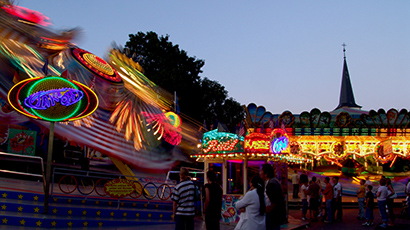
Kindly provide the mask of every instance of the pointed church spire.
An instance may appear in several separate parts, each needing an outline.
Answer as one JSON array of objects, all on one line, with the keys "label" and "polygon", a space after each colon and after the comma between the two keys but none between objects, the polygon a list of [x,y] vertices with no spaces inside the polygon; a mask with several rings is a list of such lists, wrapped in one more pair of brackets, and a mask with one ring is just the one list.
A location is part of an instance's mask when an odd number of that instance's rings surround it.
[{"label": "pointed church spire", "polygon": [[346,44],[344,43],[342,44],[343,48],[344,58],[344,62],[342,78],[340,95],[339,104],[335,110],[336,110],[342,107],[346,107],[361,108],[362,106],[357,105],[355,102],[354,95],[351,83],[348,69],[346,59],[346,54],[345,56],[346,48],[345,50]]}]

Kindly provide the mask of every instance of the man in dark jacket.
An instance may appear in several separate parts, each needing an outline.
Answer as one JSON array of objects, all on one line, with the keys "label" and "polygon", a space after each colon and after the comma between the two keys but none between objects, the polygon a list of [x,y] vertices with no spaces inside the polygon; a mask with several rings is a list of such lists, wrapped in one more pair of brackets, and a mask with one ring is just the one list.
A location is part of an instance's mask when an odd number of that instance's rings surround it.
[{"label": "man in dark jacket", "polygon": [[266,230],[280,230],[280,225],[286,222],[286,210],[284,198],[282,188],[280,183],[274,176],[274,171],[273,167],[269,164],[263,164],[260,173],[261,178],[265,181],[266,185],[265,199],[266,207]]}]

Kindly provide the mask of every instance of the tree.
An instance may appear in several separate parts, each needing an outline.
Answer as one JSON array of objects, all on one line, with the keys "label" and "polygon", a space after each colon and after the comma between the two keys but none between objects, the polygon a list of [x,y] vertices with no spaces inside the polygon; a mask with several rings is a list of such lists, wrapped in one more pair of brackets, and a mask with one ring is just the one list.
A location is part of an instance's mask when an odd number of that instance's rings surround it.
[{"label": "tree", "polygon": [[155,83],[171,93],[177,92],[178,101],[181,112],[191,117],[201,123],[204,119],[209,125],[217,119],[225,123],[230,127],[234,127],[234,125],[243,119],[244,113],[241,105],[232,98],[228,98],[228,93],[223,86],[218,83],[207,78],[202,79],[199,75],[203,71],[200,69],[204,66],[205,62],[195,57],[189,57],[186,51],[180,50],[178,45],[174,45],[169,40],[169,35],[159,37],[156,33],[151,31],[146,33],[140,32],[134,35],[129,34],[129,41],[126,42],[125,47],[129,51],[129,55],[144,68],[146,76]]}]

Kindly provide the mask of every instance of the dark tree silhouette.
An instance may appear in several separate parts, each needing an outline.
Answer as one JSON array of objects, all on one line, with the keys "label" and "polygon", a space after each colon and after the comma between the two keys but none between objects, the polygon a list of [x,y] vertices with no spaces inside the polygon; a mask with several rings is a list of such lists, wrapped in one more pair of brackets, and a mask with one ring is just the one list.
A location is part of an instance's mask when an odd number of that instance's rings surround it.
[{"label": "dark tree silhouette", "polygon": [[201,124],[204,120],[209,124],[213,123],[216,119],[227,124],[228,127],[233,127],[244,118],[244,114],[242,106],[232,98],[228,98],[228,94],[224,86],[220,85],[218,81],[213,81],[207,78],[202,79],[199,75],[202,71],[201,69],[205,64],[204,60],[197,59],[196,57],[189,57],[186,51],[180,49],[178,45],[174,45],[169,40],[169,36],[159,36],[153,31],[145,33],[139,32],[136,34],[130,34],[125,46],[130,56],[144,68],[146,76],[155,83],[171,93],[177,92],[179,107],[182,113],[196,120]]}]

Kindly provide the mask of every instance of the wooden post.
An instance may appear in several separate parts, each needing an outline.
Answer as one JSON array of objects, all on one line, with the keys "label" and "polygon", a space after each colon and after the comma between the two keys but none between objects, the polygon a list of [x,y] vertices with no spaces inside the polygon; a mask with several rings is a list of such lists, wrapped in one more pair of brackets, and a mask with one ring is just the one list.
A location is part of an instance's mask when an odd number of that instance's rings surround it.
[{"label": "wooden post", "polygon": [[54,132],[54,128],[55,122],[50,122],[49,139],[47,156],[46,179],[46,183],[44,191],[45,196],[44,201],[43,214],[47,214],[48,212],[48,203],[50,190],[51,172],[52,156],[53,150]]}]

